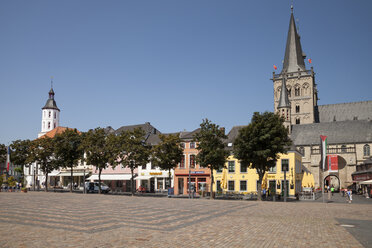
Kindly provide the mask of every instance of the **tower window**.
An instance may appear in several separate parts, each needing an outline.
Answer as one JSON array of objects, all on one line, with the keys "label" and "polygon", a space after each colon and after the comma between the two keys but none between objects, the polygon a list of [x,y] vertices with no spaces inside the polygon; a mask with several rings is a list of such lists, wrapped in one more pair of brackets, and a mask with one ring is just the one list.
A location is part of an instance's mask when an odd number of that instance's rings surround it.
[{"label": "tower window", "polygon": [[296,124],[300,124],[300,118],[296,118]]},{"label": "tower window", "polygon": [[300,96],[300,88],[301,87],[297,86],[295,88],[295,96]]},{"label": "tower window", "polygon": [[50,122],[48,122],[48,129],[50,129]]},{"label": "tower window", "polygon": [[54,119],[56,119],[56,112],[54,112]]},{"label": "tower window", "polygon": [[51,115],[51,111],[49,111],[48,116],[50,119]]},{"label": "tower window", "polygon": [[287,90],[288,94],[288,97],[291,97],[291,88],[290,86]]},{"label": "tower window", "polygon": [[43,129],[45,129],[45,122],[43,122]]},{"label": "tower window", "polygon": [[370,147],[367,143],[366,145],[364,145],[363,149],[363,153],[365,157],[370,156]]},{"label": "tower window", "polygon": [[52,128],[56,128],[56,122],[54,122],[54,127]]},{"label": "tower window", "polygon": [[296,113],[299,113],[300,111],[300,106],[298,104],[295,108]]}]

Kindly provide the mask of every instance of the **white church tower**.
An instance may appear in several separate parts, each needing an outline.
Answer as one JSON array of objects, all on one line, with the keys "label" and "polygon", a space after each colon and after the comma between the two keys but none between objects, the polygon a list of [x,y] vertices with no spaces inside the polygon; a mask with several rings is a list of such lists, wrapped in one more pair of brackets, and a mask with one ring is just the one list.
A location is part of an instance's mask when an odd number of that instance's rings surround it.
[{"label": "white church tower", "polygon": [[56,102],[54,99],[54,97],[53,84],[49,92],[49,98],[46,103],[45,105],[42,109],[42,114],[41,131],[38,135],[39,138],[48,132],[59,126],[59,119],[60,109],[57,107]]}]

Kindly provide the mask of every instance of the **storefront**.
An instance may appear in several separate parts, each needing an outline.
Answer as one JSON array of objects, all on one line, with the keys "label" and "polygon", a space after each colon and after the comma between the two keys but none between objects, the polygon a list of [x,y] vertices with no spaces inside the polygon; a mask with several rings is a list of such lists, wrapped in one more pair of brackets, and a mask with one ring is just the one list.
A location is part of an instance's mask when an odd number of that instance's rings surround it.
[{"label": "storefront", "polygon": [[[101,174],[101,181],[108,186],[111,190],[111,192],[131,192],[131,174]],[[87,180],[92,182],[94,181],[98,182],[98,174],[94,174],[87,179]],[[134,186],[136,189],[136,180],[134,180]]]},{"label": "storefront", "polygon": [[353,186],[354,188],[357,193],[365,195],[369,197],[371,196],[371,184],[367,183],[365,183],[372,179],[372,161],[371,159],[367,159],[361,164],[356,166],[356,170],[353,174],[352,172]]},{"label": "storefront", "polygon": [[165,192],[170,184],[169,181],[168,172],[160,171],[152,172],[144,171],[144,169],[136,179],[138,182],[138,187],[141,187],[142,192],[156,193]]},{"label": "storefront", "polygon": [[209,169],[202,170],[200,169],[198,170],[192,170],[189,172],[185,170],[181,171],[177,171],[175,174],[174,187],[174,191],[176,195],[187,195],[189,192],[189,180],[190,178],[191,188],[194,189],[195,187],[195,191],[197,194],[201,194],[204,192],[209,192],[210,190],[210,173]]}]

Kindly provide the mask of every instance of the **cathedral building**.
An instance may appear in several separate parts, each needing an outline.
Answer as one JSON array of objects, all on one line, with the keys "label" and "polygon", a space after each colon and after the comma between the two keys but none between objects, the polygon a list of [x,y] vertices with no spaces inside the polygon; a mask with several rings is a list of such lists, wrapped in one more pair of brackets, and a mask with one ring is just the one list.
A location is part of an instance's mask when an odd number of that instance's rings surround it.
[{"label": "cathedral building", "polygon": [[[358,181],[372,179],[372,173],[370,178],[365,178],[358,180],[356,168],[367,160],[370,156],[370,148],[372,144],[372,101],[368,101],[323,105],[318,105],[318,94],[314,68],[306,68],[305,60],[306,56],[302,49],[300,37],[296,28],[292,7],[282,70],[277,75],[274,71],[272,77],[274,92],[274,110],[284,117],[285,121],[284,125],[288,128],[293,143],[302,155],[303,171],[313,175],[315,187],[321,186],[322,179],[326,185],[333,185],[337,188],[344,188],[353,184],[357,185]],[[320,166],[321,158],[320,135],[327,136],[327,165],[324,172]]]}]

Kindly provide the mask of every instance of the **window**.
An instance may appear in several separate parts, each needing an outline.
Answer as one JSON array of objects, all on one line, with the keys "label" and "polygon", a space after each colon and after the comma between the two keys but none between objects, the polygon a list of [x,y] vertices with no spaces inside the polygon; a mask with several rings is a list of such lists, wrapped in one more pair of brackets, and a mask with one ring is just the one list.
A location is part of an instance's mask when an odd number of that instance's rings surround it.
[{"label": "window", "polygon": [[276,164],[274,167],[270,167],[269,169],[269,173],[276,173]]},{"label": "window", "polygon": [[48,122],[48,129],[50,129],[50,122]]},{"label": "window", "polygon": [[216,183],[217,191],[220,192],[222,191],[221,184],[220,180],[217,180]]},{"label": "window", "polygon": [[297,84],[297,86],[295,86],[295,96],[300,96],[300,88]]},{"label": "window", "polygon": [[230,191],[234,191],[235,189],[234,181],[228,181],[228,190]]},{"label": "window", "polygon": [[195,155],[190,155],[190,165],[189,163],[190,168],[195,168]]},{"label": "window", "polygon": [[300,124],[300,118],[296,118],[296,124]]},{"label": "window", "polygon": [[194,149],[195,147],[195,142],[190,142],[190,149]]},{"label": "window", "polygon": [[291,87],[289,87],[288,89],[287,87],[288,97],[291,97]]},{"label": "window", "polygon": [[240,191],[247,191],[247,181],[240,181]]},{"label": "window", "polygon": [[234,173],[235,171],[235,161],[228,161],[228,172],[230,173]]},{"label": "window", "polygon": [[300,106],[298,105],[296,106],[295,107],[295,112],[298,113],[300,112]]},{"label": "window", "polygon": [[300,147],[299,150],[299,151],[302,155],[304,158],[305,154],[305,150],[304,147]]},{"label": "window", "polygon": [[223,169],[222,167],[216,170],[218,171],[215,172],[219,173],[222,173]]},{"label": "window", "polygon": [[341,152],[346,153],[347,151],[346,145],[342,145],[341,148]]},{"label": "window", "polygon": [[289,171],[289,160],[287,159],[282,159],[281,162],[282,171],[284,172],[285,171]]},{"label": "window", "polygon": [[56,128],[56,122],[54,122],[53,128]]},{"label": "window", "polygon": [[363,151],[364,156],[370,156],[370,147],[367,143],[365,146],[364,144]]},{"label": "window", "polygon": [[51,115],[51,111],[49,111],[48,116],[50,119]]},{"label": "window", "polygon": [[56,112],[54,112],[54,119],[56,119]]},{"label": "window", "polygon": [[179,165],[180,168],[185,168],[185,158],[183,155],[180,163],[180,167]]},{"label": "window", "polygon": [[247,164],[246,164],[242,162],[240,164],[240,172],[242,173],[246,173],[247,171],[247,166],[248,168]]}]

